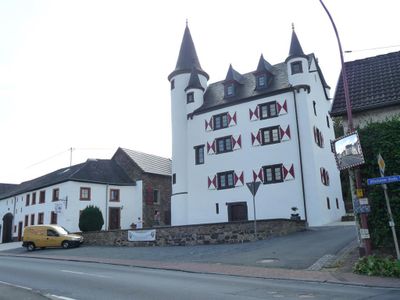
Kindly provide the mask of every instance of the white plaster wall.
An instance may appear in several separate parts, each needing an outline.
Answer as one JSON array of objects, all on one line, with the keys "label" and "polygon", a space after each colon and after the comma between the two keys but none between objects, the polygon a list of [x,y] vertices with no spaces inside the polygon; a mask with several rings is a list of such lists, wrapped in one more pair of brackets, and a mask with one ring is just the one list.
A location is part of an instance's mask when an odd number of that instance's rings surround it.
[{"label": "white plaster wall", "polygon": [[[26,196],[28,193],[21,194],[11,198],[0,200],[0,215],[1,219],[7,212],[11,212],[14,216],[13,224],[17,226],[17,231],[13,233],[13,237],[18,237],[18,223],[22,221],[25,226],[25,215],[29,215],[29,225],[31,221],[31,214],[35,214],[35,226],[38,221],[38,213],[44,212],[44,224],[50,224],[51,218],[51,213],[55,208],[55,204],[60,202],[64,203],[62,211],[58,215],[57,224],[64,227],[68,230],[74,232],[80,231],[78,227],[80,211],[90,205],[98,206],[102,212],[105,224],[102,229],[108,228],[108,207],[121,207],[121,217],[120,224],[122,229],[128,229],[132,223],[139,217],[142,217],[142,181],[137,181],[137,186],[121,186],[76,182],[70,181],[38,190],[30,191],[30,205],[26,207]],[[91,188],[91,201],[86,201],[79,200],[80,192],[80,187],[87,187]],[[109,202],[109,193],[110,189],[120,189],[120,202]],[[66,199],[68,196],[67,208],[65,208],[65,202],[62,201],[52,202],[52,190],[59,187],[59,199]],[[39,203],[40,192],[44,190],[46,192],[45,203]],[[36,204],[32,206],[32,193],[36,191]],[[15,202],[15,210],[14,207],[14,200]]]}]

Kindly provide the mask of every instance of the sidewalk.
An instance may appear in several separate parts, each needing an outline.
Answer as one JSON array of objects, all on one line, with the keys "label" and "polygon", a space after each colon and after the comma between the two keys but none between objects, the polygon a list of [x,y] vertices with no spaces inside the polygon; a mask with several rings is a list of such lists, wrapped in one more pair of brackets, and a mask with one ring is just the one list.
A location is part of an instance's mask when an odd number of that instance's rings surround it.
[{"label": "sidewalk", "polygon": [[320,271],[296,270],[287,269],[267,268],[248,266],[226,265],[227,264],[194,263],[186,262],[182,263],[172,262],[150,261],[131,259],[116,259],[93,257],[47,255],[43,255],[35,253],[16,254],[7,252],[0,252],[0,256],[26,257],[40,259],[48,259],[65,261],[84,262],[109,264],[145,268],[170,270],[197,273],[212,274],[218,274],[222,275],[284,280],[294,280],[314,282],[366,286],[400,288],[400,280],[392,278],[373,277],[354,274],[352,273],[343,273]]}]

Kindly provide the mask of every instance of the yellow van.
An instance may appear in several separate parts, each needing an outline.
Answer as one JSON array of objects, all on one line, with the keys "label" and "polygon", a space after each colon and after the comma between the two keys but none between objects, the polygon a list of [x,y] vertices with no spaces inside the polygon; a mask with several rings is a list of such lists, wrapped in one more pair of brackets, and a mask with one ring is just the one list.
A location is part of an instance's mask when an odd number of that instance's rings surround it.
[{"label": "yellow van", "polygon": [[22,246],[27,248],[28,251],[32,251],[36,248],[57,247],[61,247],[65,249],[71,247],[77,247],[83,243],[83,237],[79,235],[75,234],[70,234],[67,230],[60,226],[56,225],[36,225],[34,226],[29,226],[25,227],[23,235],[23,242]]}]

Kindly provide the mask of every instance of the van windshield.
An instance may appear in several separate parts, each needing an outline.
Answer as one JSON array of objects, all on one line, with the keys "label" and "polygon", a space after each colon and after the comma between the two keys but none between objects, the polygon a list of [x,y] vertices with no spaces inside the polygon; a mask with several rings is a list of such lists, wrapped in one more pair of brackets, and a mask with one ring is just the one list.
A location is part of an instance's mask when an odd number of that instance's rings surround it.
[{"label": "van windshield", "polygon": [[69,234],[68,230],[64,229],[66,228],[60,227],[56,229],[58,230],[57,231],[60,233],[58,234],[65,235]]}]

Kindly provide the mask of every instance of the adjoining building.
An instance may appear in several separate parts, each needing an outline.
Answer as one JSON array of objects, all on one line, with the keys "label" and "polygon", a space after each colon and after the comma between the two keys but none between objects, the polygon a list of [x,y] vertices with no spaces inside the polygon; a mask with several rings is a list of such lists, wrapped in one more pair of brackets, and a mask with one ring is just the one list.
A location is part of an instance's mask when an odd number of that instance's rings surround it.
[{"label": "adjoining building", "polygon": [[[382,122],[393,117],[400,116],[400,51],[353,61],[345,62],[346,73],[348,80],[349,91],[351,102],[353,121],[354,127],[363,127],[371,122]],[[346,132],[348,127],[347,122],[346,104],[345,102],[342,75],[340,75],[335,94],[331,114],[332,117],[343,117],[343,126]]]},{"label": "adjoining building", "polygon": [[[11,185],[1,184],[0,203],[0,215],[1,219],[0,242],[9,242],[13,240],[21,240],[24,226],[40,224],[58,224],[73,232],[79,231],[79,217],[82,210],[90,204],[99,207],[102,212],[104,220],[103,230],[128,229],[140,219],[146,227],[169,224],[170,198],[170,160],[156,156],[126,149],[119,148],[111,160],[103,159],[89,159],[83,163],[61,169],[18,185]],[[142,172],[137,166],[147,163],[150,167],[154,161],[153,168]],[[124,162],[122,157],[128,153],[137,155]],[[143,157],[148,157],[145,161]],[[163,215],[163,219],[158,217]]]},{"label": "adjoining building", "polygon": [[[305,54],[293,29],[289,53],[284,62],[272,65],[261,55],[256,68],[252,72],[241,74],[230,65],[225,80],[209,84],[209,76],[201,67],[190,32],[186,26],[175,70],[168,76],[171,86],[172,136],[172,225],[195,224],[260,219],[289,218],[295,207],[300,217],[311,225],[322,225],[339,219],[345,214],[339,175],[329,141],[334,139],[333,124],[329,114],[330,106],[329,89],[314,54]],[[260,181],[254,208],[251,194],[245,184]]]}]

